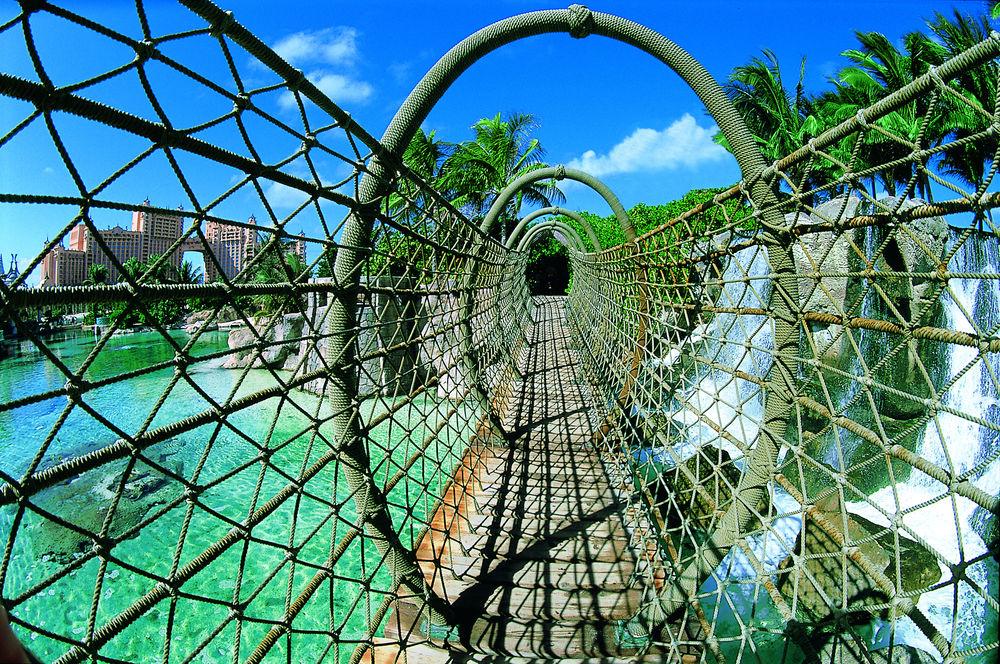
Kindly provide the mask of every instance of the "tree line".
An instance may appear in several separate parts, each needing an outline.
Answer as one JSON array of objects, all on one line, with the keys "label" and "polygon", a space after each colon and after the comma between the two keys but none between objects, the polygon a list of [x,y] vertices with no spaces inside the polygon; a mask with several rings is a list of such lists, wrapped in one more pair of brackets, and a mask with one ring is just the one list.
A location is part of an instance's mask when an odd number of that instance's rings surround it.
[{"label": "tree line", "polygon": [[[830,80],[833,89],[810,95],[804,88],[805,58],[800,61],[797,81],[792,89],[787,88],[777,56],[768,50],[732,71],[724,90],[746,122],[768,163],[776,161],[821,134],[916,80],[944,62],[988,38],[992,29],[988,15],[973,16],[957,10],[950,16],[937,12],[926,22],[926,30],[907,33],[898,44],[880,32],[855,32],[857,45],[841,52],[848,62]],[[965,72],[948,83],[948,94],[926,94],[877,120],[856,149],[853,135],[831,149],[832,157],[856,171],[875,169],[868,181],[857,184],[873,196],[881,189],[891,196],[909,190],[925,200],[933,200],[931,181],[943,175],[977,190],[985,186],[998,145],[996,131],[967,143],[962,139],[989,131],[997,104],[997,63],[993,61]],[[832,180],[841,174],[832,162],[795,165],[788,174],[805,188]],[[915,149],[938,150],[922,165],[907,159]],[[728,149],[725,139],[719,134],[715,140]]]}]

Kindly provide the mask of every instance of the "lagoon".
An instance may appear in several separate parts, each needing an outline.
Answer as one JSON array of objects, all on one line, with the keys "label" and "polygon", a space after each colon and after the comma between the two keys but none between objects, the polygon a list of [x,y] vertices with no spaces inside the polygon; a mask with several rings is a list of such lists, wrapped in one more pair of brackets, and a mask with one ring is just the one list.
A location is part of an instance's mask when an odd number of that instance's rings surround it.
[{"label": "lagoon", "polygon": [[[0,537],[11,553],[2,583],[5,599],[14,603],[11,613],[44,628],[48,633],[21,633],[27,644],[43,661],[52,660],[128,610],[137,599],[193,560],[336,447],[328,404],[318,396],[295,390],[145,448],[142,454],[102,465],[35,494],[24,511],[11,504],[0,509]],[[334,578],[324,581],[291,625],[296,657],[346,659],[379,619],[378,608],[392,581],[376,549],[367,538],[348,538],[356,529],[356,512],[338,463],[332,461],[252,528],[250,540],[241,539],[182,584],[174,596],[143,612],[102,650],[102,655],[129,661],[160,657],[168,648],[170,659],[213,661],[247,657],[318,570],[327,563],[335,546],[347,542],[333,566]],[[91,358],[97,340],[90,334],[65,334],[45,341],[50,358],[29,343],[11,346],[12,356],[0,361],[0,404],[63,388],[68,379],[58,363],[94,382],[120,377],[85,392],[77,405],[61,395],[32,401],[0,412],[0,467],[6,476],[17,479],[147,430],[172,424],[221,403],[279,385],[288,373],[220,368],[223,358],[192,364],[177,381],[172,365],[144,373],[145,369],[173,359],[176,347],[191,343],[191,336],[177,330],[168,339],[155,332],[114,336]],[[437,427],[442,429],[425,452],[426,460],[413,466],[390,494],[394,520],[407,544],[414,541],[463,450],[476,418],[462,406],[420,397],[368,433],[367,442],[377,483],[384,485]],[[227,349],[226,333],[203,333],[188,351],[200,358]],[[361,420],[370,421],[398,401],[366,401]],[[280,638],[269,656],[284,659],[287,640]],[[95,541],[110,543],[102,559],[95,554]],[[247,620],[234,621],[234,606]],[[334,646],[329,633],[340,634]]]}]

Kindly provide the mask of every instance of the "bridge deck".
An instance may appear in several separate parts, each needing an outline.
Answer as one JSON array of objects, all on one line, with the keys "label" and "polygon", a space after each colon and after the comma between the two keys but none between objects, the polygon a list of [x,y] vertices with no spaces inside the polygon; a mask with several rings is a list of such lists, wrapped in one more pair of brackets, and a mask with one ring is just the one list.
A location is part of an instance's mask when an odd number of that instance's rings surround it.
[{"label": "bridge deck", "polygon": [[[605,472],[600,456],[592,445],[586,393],[578,381],[566,329],[563,297],[537,298],[533,338],[521,360],[522,378],[513,393],[506,424],[513,440],[507,445],[480,446],[470,449],[431,528],[419,544],[417,555],[427,580],[467,620],[449,637],[428,639],[416,622],[417,604],[398,600],[385,631],[386,640],[370,653],[378,661],[435,661],[464,653],[493,653],[517,657],[571,658],[629,653],[615,643],[620,623],[636,614],[643,590],[633,572],[638,562],[623,524],[624,503]],[[409,644],[402,654],[395,644],[402,640]]]}]

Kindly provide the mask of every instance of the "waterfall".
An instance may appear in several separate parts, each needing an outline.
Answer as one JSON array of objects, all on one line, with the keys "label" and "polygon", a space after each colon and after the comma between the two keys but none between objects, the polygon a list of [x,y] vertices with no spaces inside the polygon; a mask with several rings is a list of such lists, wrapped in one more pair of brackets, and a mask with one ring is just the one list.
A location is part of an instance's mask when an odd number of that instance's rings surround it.
[{"label": "waterfall", "polygon": [[[741,469],[745,466],[742,451],[732,443],[724,439],[697,414],[717,424],[748,449],[757,438],[763,411],[763,394],[756,384],[733,376],[729,371],[712,369],[705,361],[762,378],[766,376],[772,362],[773,326],[765,316],[718,313],[694,329],[681,349],[670,356],[674,363],[683,365],[684,378],[680,382],[688,386],[679,392],[666,407],[666,413],[676,425],[676,430],[683,433],[683,441],[674,447],[678,457],[684,459],[706,444],[716,445],[729,453]],[[712,304],[723,307],[764,308],[769,300],[771,287],[767,254],[764,248],[755,246],[741,250],[728,260],[723,271],[721,292]],[[683,359],[696,355],[702,360],[688,367]]]},{"label": "waterfall", "polygon": [[[1000,494],[1000,434],[994,427],[1000,425],[1000,398],[994,378],[1000,380],[1000,365],[997,354],[980,355],[979,349],[949,344],[945,384],[965,371],[942,397],[943,405],[972,417],[986,419],[990,427],[942,410],[927,423],[917,453],[937,466],[959,474],[971,471],[970,481],[991,495]],[[905,483],[880,490],[867,500],[848,504],[849,510],[885,526],[893,516],[903,511],[902,524],[927,542],[952,565],[984,555],[988,549],[980,533],[985,520],[974,502],[960,497],[948,497],[948,487],[916,470]],[[992,639],[996,633],[996,613],[967,582],[958,581],[922,594],[918,604],[934,625],[959,648],[973,648]],[[949,329],[995,336],[1000,320],[1000,278],[952,278],[940,297]],[[996,274],[1000,268],[1000,250],[994,237],[973,233],[959,246],[948,268],[953,273]],[[987,595],[997,597],[997,562],[989,557],[968,567],[965,575]],[[908,617],[896,624],[896,640],[933,652],[937,651]],[[960,243],[965,230],[951,229],[948,249]],[[943,583],[953,577],[947,565],[941,564]],[[888,646],[888,626],[875,638]]]},{"label": "waterfall", "polygon": [[[702,416],[720,426],[745,449],[751,448],[757,439],[764,409],[764,394],[755,383],[733,376],[730,371],[715,369],[699,363],[684,367],[686,388],[671,401],[666,412],[674,424],[670,430],[681,440],[672,445],[672,455],[663,450],[639,451],[635,457],[641,462],[650,459],[669,467],[674,465],[673,459],[687,459],[703,446],[712,445],[728,452],[742,471],[746,465],[743,451],[703,421]],[[766,316],[719,313],[696,327],[680,352],[672,352],[669,359],[683,365],[684,357],[696,354],[707,361],[763,379],[767,376],[773,361],[774,328]],[[770,268],[766,248],[754,246],[736,252],[727,262],[723,271],[721,291],[712,304],[722,307],[763,309],[767,307],[771,291]],[[748,544],[759,562],[767,569],[775,570],[789,554],[801,528],[798,504],[781,488],[774,486],[771,493],[771,502],[777,515],[766,532],[749,537]],[[717,579],[734,578],[751,579],[756,577],[756,572],[744,551],[735,549],[728,554],[714,574]]]},{"label": "waterfall", "polygon": [[[745,469],[742,448],[751,448],[756,442],[763,413],[764,395],[755,384],[708,365],[726,367],[764,378],[772,365],[773,327],[765,317],[718,313],[695,328],[681,345],[650,361],[668,385],[682,386],[664,403],[649,406],[669,419],[670,447],[647,448],[634,452],[637,463],[653,461],[668,469],[708,444],[726,450]],[[923,540],[943,558],[941,587],[921,594],[918,606],[941,633],[959,649],[972,649],[996,637],[996,612],[985,597],[995,597],[998,591],[997,564],[991,556],[966,566],[966,580],[951,581],[951,565],[976,559],[989,551],[983,539],[988,513],[969,500],[949,493],[948,487],[915,469],[905,481],[873,491],[866,499],[846,503],[847,511],[888,528],[895,518],[902,524],[900,536]],[[942,395],[941,403],[953,412],[987,420],[985,424],[942,410],[911,441],[919,455],[945,470],[968,474],[969,480],[992,496],[1000,492],[1000,364],[998,354],[980,355],[979,349],[948,343],[922,359],[933,362],[932,381],[939,392],[952,380],[956,382]],[[939,298],[941,305],[935,325],[987,336],[1000,334],[1000,278],[953,278]],[[753,246],[737,253],[724,265],[721,289],[717,289],[712,303],[724,307],[766,307],[771,293],[766,250]],[[764,569],[774,574],[793,548],[802,528],[801,506],[778,486],[771,486],[771,517],[766,527],[747,538],[747,544]],[[776,610],[763,593],[744,595],[742,582],[759,576],[743,550],[733,548],[700,590],[710,594],[722,583],[730,600],[719,603],[723,613],[736,611],[742,615],[726,619],[739,622],[749,619],[779,622]],[[995,275],[1000,267],[1000,248],[994,237],[973,233],[963,241],[966,231],[951,230],[947,250],[956,250],[948,269],[956,274]],[[874,618],[870,649],[888,648],[891,640],[937,654],[936,649],[910,618],[901,618],[894,624]],[[854,376],[862,375],[862,364],[876,366],[898,342],[882,332],[855,331],[862,357],[845,356],[841,368]],[[860,381],[849,380],[833,398],[851,419],[872,415],[867,400],[848,407],[860,388]],[[887,316],[882,298],[869,287],[861,301],[861,316],[879,319]],[[871,257],[881,243],[876,230],[863,231],[863,246]],[[832,443],[820,459],[838,468]],[[842,448],[860,442],[841,431]],[[727,433],[725,438],[704,421],[709,420]]]}]

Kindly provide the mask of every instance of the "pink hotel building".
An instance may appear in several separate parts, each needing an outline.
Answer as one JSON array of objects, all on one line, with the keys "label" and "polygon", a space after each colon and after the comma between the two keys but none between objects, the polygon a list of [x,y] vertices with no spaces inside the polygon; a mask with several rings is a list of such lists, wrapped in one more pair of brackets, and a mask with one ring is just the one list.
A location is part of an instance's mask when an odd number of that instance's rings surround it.
[{"label": "pink hotel building", "polygon": [[[183,216],[143,210],[133,212],[131,230],[119,226],[98,231],[111,253],[122,263],[133,257],[145,262],[152,254],[165,254],[182,234]],[[168,259],[174,267],[179,267],[185,251],[196,251],[205,255],[205,282],[212,282],[218,275],[218,270],[207,254],[211,252],[227,278],[234,278],[254,256],[257,248],[257,232],[253,229],[209,220],[204,231],[207,245],[196,238],[188,238]],[[104,251],[92,236],[91,230],[81,223],[71,230],[68,248],[58,244],[42,260],[39,287],[80,285],[87,279],[90,265],[103,263],[109,270],[108,284],[118,281],[119,274]],[[304,239],[296,239],[291,249],[302,258],[306,259],[305,243]],[[247,223],[254,225],[256,220],[251,216]]]}]

